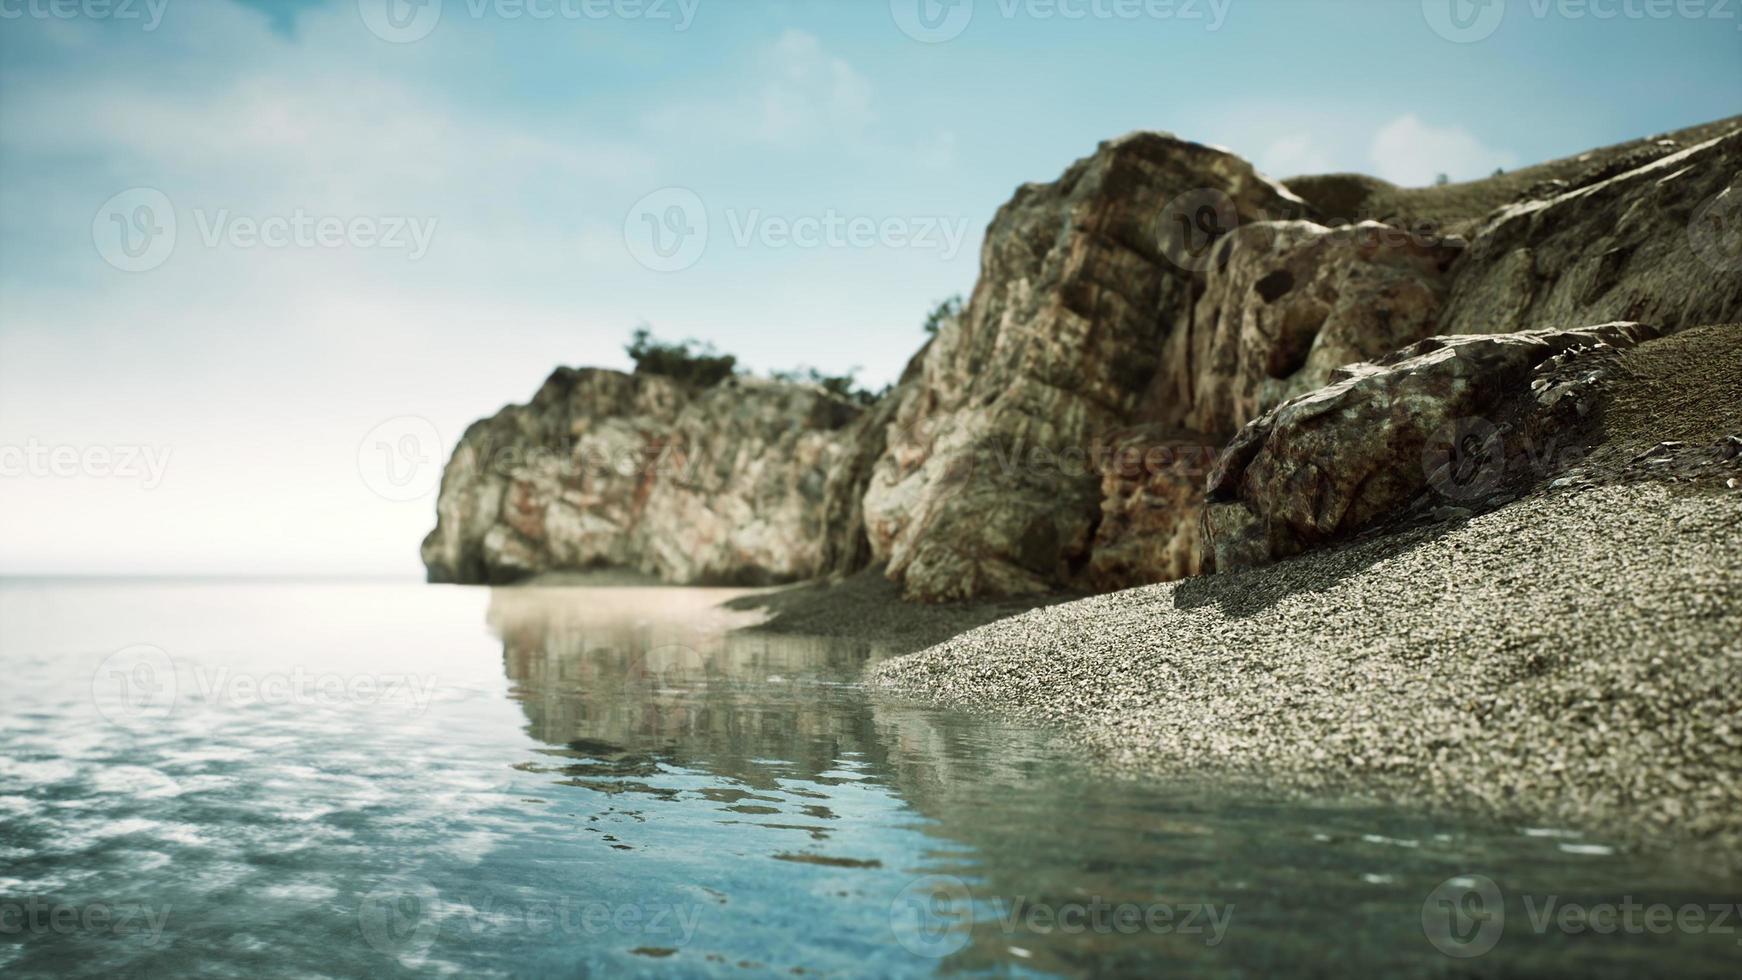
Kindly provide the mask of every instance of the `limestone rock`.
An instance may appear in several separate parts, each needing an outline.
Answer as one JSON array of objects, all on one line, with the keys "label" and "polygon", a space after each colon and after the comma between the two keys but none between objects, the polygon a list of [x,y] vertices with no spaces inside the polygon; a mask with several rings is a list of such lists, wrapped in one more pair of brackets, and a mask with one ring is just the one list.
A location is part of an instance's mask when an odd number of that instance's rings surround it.
[{"label": "limestone rock", "polygon": [[467,430],[444,474],[435,529],[424,541],[423,556],[431,581],[505,583],[542,572],[608,566],[638,569],[677,583],[757,583],[817,576],[842,556],[865,551],[840,537],[855,532],[850,526],[832,527],[826,515],[830,479],[866,434],[858,407],[811,386],[738,378],[698,391],[663,377],[593,369],[559,369],[526,406],[510,406]]},{"label": "limestone rock", "polygon": [[[1742,131],[1681,150],[1632,155],[1597,172],[1594,180],[1566,193],[1504,207],[1476,234],[1457,268],[1443,326],[1446,333],[1495,333],[1627,319],[1656,323],[1668,328],[1742,320]],[[1633,169],[1618,169],[1624,164],[1643,162]]]},{"label": "limestone rock", "polygon": [[1517,429],[1519,411],[1536,411],[1530,387],[1533,369],[1561,353],[1588,345],[1632,346],[1661,332],[1637,323],[1615,322],[1592,327],[1492,335],[1443,336],[1426,339],[1377,362],[1349,365],[1330,385],[1292,399],[1246,426],[1222,454],[1209,478],[1203,528],[1205,548],[1216,571],[1255,566],[1352,535],[1398,513],[1430,486],[1454,503],[1476,500],[1499,488],[1524,447],[1509,444],[1508,433]]},{"label": "limestone rock", "polygon": [[1334,229],[1303,221],[1261,223],[1241,228],[1222,241],[1206,275],[1206,288],[1189,323],[1172,334],[1162,360],[1167,383],[1156,401],[1179,407],[1184,428],[1224,436],[1288,398],[1323,385],[1336,367],[1384,355],[1435,333],[1449,286],[1448,271],[1464,249],[1462,240],[1429,238],[1370,221]]},{"label": "limestone rock", "polygon": [[1198,574],[1202,566],[1202,549],[1198,526],[1205,478],[1216,458],[1216,449],[1193,437],[1183,437],[1152,425],[1113,433],[1107,440],[1101,466],[1101,517],[1093,544],[1087,584],[1096,590],[1114,590],[1137,584],[1184,578]]},{"label": "limestone rock", "polygon": [[1225,151],[1150,132],[1108,142],[1051,184],[1025,186],[997,213],[983,244],[980,281],[960,318],[944,325],[924,356],[919,379],[900,401],[888,443],[865,496],[865,521],[872,550],[909,597],[930,600],[1043,591],[1079,580],[1090,558],[1100,513],[1102,473],[1091,455],[1099,437],[1130,424],[1152,380],[1164,339],[1176,323],[1190,317],[1195,277],[1217,238],[1239,223],[1301,214],[1305,204]]}]

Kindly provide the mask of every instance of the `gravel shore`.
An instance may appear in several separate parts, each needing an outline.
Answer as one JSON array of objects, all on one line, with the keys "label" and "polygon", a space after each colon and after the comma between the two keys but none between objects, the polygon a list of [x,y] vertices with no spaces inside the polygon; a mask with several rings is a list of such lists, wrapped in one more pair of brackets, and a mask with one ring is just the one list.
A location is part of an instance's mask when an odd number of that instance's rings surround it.
[{"label": "gravel shore", "polygon": [[1273,786],[1431,802],[1657,837],[1710,839],[1738,871],[1742,864],[1742,491],[1635,482],[1537,494],[1468,520],[1373,538],[1257,570],[1134,589],[1035,610],[964,633],[935,647],[873,666],[868,679],[881,693],[1052,722],[1078,735],[1101,763],[1124,769],[1260,779]]}]

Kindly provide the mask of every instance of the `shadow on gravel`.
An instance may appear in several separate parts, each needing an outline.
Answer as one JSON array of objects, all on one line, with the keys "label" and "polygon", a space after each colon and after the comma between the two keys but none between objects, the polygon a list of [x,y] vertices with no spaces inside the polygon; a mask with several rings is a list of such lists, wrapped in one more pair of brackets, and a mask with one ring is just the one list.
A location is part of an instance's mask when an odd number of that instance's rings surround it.
[{"label": "shadow on gravel", "polygon": [[736,611],[763,611],[770,617],[762,624],[740,628],[746,632],[820,636],[863,641],[880,647],[884,656],[909,653],[943,642],[973,628],[1036,608],[1086,597],[1082,592],[934,604],[911,602],[902,599],[901,587],[885,578],[882,566],[874,566],[836,582],[810,582],[730,600],[723,605]]},{"label": "shadow on gravel", "polygon": [[1425,525],[1418,525],[1381,533],[1325,550],[1308,552],[1268,566],[1181,580],[1173,590],[1175,608],[1193,609],[1214,605],[1228,618],[1243,619],[1265,611],[1283,599],[1301,593],[1322,592],[1376,564],[1414,550],[1469,522],[1467,517]]}]

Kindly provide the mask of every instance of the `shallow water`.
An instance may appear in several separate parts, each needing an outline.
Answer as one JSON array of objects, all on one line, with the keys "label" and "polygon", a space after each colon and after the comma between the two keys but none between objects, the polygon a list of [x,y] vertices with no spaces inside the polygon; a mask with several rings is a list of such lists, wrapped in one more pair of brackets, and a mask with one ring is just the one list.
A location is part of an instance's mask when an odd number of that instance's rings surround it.
[{"label": "shallow water", "polygon": [[66,581],[0,583],[0,975],[760,975],[1189,973],[1210,975],[1598,973],[1734,975],[1742,960],[1738,888],[1687,861],[1639,856],[1566,828],[1502,826],[1455,815],[1263,799],[1197,785],[1102,780],[1044,732],[873,699],[857,683],[869,645],[731,632],[754,618],[716,608],[732,591],[643,588],[465,589],[393,583]]}]

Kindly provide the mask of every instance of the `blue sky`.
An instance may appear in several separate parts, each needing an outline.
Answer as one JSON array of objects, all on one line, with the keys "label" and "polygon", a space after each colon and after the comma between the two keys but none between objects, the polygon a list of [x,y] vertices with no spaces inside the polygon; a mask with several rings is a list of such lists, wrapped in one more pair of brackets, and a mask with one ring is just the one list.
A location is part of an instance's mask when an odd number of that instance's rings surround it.
[{"label": "blue sky", "polygon": [[[1314,3],[1296,0],[966,0],[929,9],[949,39],[927,44],[917,0],[425,0],[438,19],[387,21],[386,1],[60,0],[0,0],[0,454],[1,571],[412,571],[434,500],[373,492],[358,450],[384,420],[422,419],[441,457],[467,422],[528,395],[555,364],[625,365],[620,344],[641,320],[663,335],[706,337],[758,370],[805,364],[890,380],[919,343],[926,308],[972,286],[984,224],[1021,181],[1049,180],[1102,139],[1145,127],[1231,147],[1276,176],[1349,169],[1421,184],[1440,171],[1461,179],[1742,111],[1742,4],[1695,3],[1702,16],[1648,16],[1653,0],[1529,1],[1466,9],[1480,38],[1461,43],[1436,32],[1436,1]],[[39,456],[57,447],[149,450],[168,459],[157,479],[122,477],[83,460],[66,476]],[[113,250],[146,200],[174,218],[173,248],[131,257]],[[661,256],[649,236],[682,227],[689,247]]]}]

